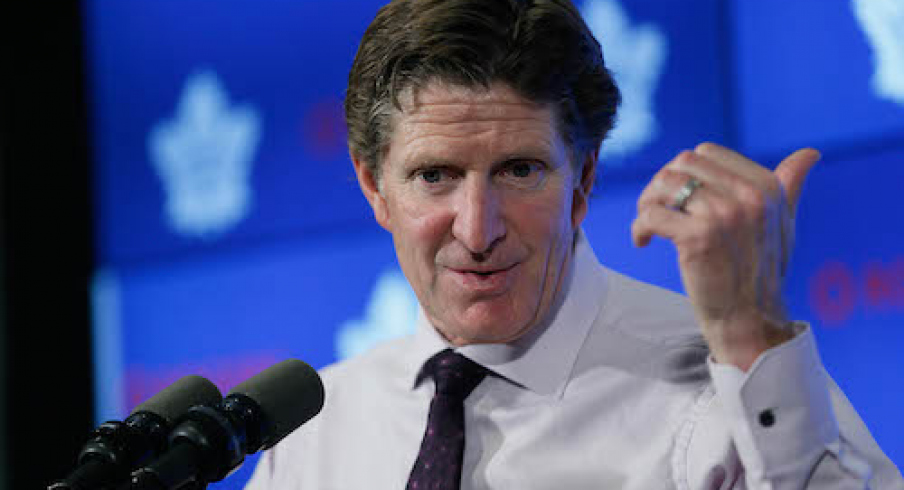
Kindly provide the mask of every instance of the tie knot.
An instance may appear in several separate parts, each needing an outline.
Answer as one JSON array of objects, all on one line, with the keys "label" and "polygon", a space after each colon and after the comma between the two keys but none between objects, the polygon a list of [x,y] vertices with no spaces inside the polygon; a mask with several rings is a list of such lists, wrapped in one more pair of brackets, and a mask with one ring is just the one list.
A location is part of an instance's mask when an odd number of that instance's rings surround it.
[{"label": "tie knot", "polygon": [[483,379],[488,372],[485,368],[456,352],[447,349],[431,358],[426,367],[427,373],[431,375],[435,381],[437,394],[442,394],[465,399]]}]

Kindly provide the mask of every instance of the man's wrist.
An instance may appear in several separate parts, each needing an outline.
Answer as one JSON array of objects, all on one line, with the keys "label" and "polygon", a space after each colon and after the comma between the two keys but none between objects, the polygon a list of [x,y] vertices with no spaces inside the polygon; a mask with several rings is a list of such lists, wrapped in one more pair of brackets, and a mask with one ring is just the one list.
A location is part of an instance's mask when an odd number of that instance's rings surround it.
[{"label": "man's wrist", "polygon": [[763,316],[750,320],[738,320],[729,325],[724,325],[704,327],[703,332],[715,362],[722,364],[731,364],[746,372],[765,351],[791,340],[795,336],[792,321],[780,320]]}]

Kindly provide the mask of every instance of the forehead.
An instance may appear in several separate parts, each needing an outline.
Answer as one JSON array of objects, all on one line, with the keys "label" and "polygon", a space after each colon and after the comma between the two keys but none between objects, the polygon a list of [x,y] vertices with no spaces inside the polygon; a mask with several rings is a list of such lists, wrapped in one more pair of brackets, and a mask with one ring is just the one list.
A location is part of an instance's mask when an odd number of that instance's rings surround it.
[{"label": "forehead", "polygon": [[503,119],[508,120],[543,118],[543,122],[548,122],[550,105],[531,101],[506,84],[498,82],[486,87],[479,86],[471,87],[437,81],[432,81],[417,88],[405,89],[400,96],[401,112],[396,111],[396,116],[415,122],[429,121],[434,119],[449,121],[473,121]]},{"label": "forehead", "polygon": [[552,151],[561,145],[553,105],[531,101],[504,84],[494,84],[487,88],[480,87],[472,88],[438,82],[431,82],[417,89],[404,91],[400,98],[401,110],[393,111],[393,133],[390,143],[390,150],[395,153],[414,153],[428,150],[441,151],[445,145],[455,145],[460,152],[462,144],[473,145],[475,149],[487,145],[514,151],[522,147],[538,147],[547,151]]}]

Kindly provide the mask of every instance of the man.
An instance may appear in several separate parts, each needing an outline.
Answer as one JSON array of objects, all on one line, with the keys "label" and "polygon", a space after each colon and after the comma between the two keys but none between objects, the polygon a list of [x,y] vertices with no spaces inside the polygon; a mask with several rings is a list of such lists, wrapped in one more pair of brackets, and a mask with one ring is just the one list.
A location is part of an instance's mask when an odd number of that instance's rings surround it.
[{"label": "man", "polygon": [[248,488],[406,488],[530,489],[904,488],[900,475],[876,445],[850,405],[821,368],[809,327],[786,318],[780,292],[793,236],[793,213],[805,176],[818,158],[816,150],[803,149],[787,157],[773,172],[728,149],[708,143],[682,153],[662,168],[640,197],[631,235],[639,247],[656,235],[670,239],[677,249],[687,298],[630,279],[600,266],[581,231],[596,171],[598,149],[612,123],[619,97],[597,44],[569,0],[397,0],[383,8],[365,34],[350,74],[346,106],[350,150],[360,185],[379,223],[392,234],[399,261],[423,308],[417,333],[325,370],[326,404],[322,414],[264,455]]}]

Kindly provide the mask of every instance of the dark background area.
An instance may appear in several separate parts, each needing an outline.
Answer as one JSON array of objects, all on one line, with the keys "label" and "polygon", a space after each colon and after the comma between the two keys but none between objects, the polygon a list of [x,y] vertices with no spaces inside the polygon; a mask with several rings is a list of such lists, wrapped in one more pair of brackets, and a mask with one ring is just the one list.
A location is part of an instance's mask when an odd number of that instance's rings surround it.
[{"label": "dark background area", "polygon": [[74,466],[75,458],[92,426],[91,352],[88,291],[92,262],[90,185],[81,12],[81,2],[63,2],[55,4],[3,2],[0,7],[0,206],[0,347],[2,353],[0,415],[0,488],[43,488],[52,480],[62,477]]}]

